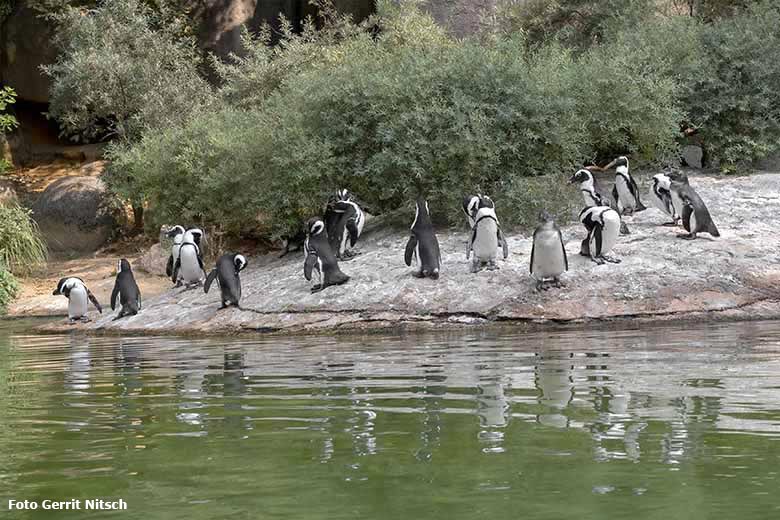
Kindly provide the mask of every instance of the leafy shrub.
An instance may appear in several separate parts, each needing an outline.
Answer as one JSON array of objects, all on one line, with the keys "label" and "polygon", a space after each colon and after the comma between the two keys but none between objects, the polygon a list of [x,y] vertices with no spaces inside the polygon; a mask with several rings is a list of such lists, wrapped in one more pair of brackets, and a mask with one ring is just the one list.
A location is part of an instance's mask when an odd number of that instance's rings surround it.
[{"label": "leafy shrub", "polygon": [[7,86],[0,88],[0,135],[10,132],[18,126],[18,122],[14,115],[7,113],[8,107],[14,103],[16,99],[16,93],[13,88]]},{"label": "leafy shrub", "polygon": [[6,270],[2,264],[0,264],[0,315],[5,314],[8,306],[18,294],[19,290],[19,286],[17,280],[10,271]]},{"label": "leafy shrub", "polygon": [[30,210],[24,208],[16,203],[8,203],[4,205],[0,204],[0,265],[5,266],[16,272],[27,272],[34,267],[45,261],[47,256],[46,247],[36,224],[32,219]]}]

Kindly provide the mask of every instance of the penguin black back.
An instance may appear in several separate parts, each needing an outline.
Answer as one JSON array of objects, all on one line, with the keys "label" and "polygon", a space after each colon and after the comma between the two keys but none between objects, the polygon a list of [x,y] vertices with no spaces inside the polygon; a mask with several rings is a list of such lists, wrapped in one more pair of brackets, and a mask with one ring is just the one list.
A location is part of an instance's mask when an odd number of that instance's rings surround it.
[{"label": "penguin black back", "polygon": [[220,309],[226,308],[227,306],[232,305],[240,308],[241,288],[240,278],[239,273],[248,265],[246,259],[243,255],[234,253],[228,253],[221,256],[216,262],[216,266],[208,275],[204,284],[204,292],[208,293],[213,282],[216,279],[220,288],[221,296],[221,305]]},{"label": "penguin black back", "polygon": [[141,308],[141,297],[140,292],[132,271],[131,266],[128,260],[123,258],[119,261],[117,274],[114,287],[111,296],[111,309],[115,310],[117,306],[117,300],[121,308],[116,320],[128,315],[134,315],[138,313]]},{"label": "penguin black back", "polygon": [[331,285],[339,285],[347,282],[350,278],[340,270],[336,256],[330,246],[324,221],[318,217],[312,217],[307,223],[307,236],[304,246],[305,255],[304,270],[304,275],[307,280],[311,280],[314,271],[318,271],[320,278],[320,283],[312,287],[312,292],[317,292]]},{"label": "penguin black back", "polygon": [[411,267],[412,259],[415,255],[420,265],[420,270],[414,274],[417,278],[427,277],[438,279],[441,266],[441,255],[439,245],[431,219],[427,202],[423,196],[419,196],[416,203],[416,210],[415,219],[410,229],[411,233],[405,249],[405,264]]}]

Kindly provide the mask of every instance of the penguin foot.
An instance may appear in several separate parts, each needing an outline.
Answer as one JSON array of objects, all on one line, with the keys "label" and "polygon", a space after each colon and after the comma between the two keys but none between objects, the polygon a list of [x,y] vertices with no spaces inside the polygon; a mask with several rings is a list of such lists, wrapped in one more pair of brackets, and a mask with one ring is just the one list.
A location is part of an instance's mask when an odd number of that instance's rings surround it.
[{"label": "penguin foot", "polygon": [[439,276],[439,272],[437,271],[433,272],[428,274],[429,278],[433,280],[438,280]]},{"label": "penguin foot", "polygon": [[554,278],[552,284],[554,287],[559,288],[564,288],[567,286],[558,278]]},{"label": "penguin foot", "polygon": [[537,280],[536,283],[535,288],[536,292],[541,292],[543,289],[544,291],[544,281],[542,280]]},{"label": "penguin foot", "polygon": [[68,323],[70,325],[74,325],[77,321],[77,319],[75,318],[69,318]]},{"label": "penguin foot", "polygon": [[667,222],[662,224],[662,226],[667,227],[675,227],[678,225],[676,221],[673,222]]},{"label": "penguin foot", "polygon": [[627,225],[624,221],[621,221],[620,228],[620,235],[630,235],[631,233]]},{"label": "penguin foot", "polygon": [[83,316],[79,319],[81,323],[87,323],[91,321],[89,317],[85,315],[86,316]]},{"label": "penguin foot", "polygon": [[487,270],[492,271],[498,270],[499,268],[499,267],[495,262],[491,261],[492,262],[489,262],[487,266]]},{"label": "penguin foot", "polygon": [[695,233],[689,233],[687,234],[678,234],[677,237],[682,239],[689,240],[693,240],[697,238],[697,237]]},{"label": "penguin foot", "polygon": [[622,260],[618,258],[604,255],[602,255],[603,260],[610,263],[618,264],[622,262]]},{"label": "penguin foot", "polygon": [[321,285],[323,284],[317,284],[311,287],[311,293],[313,294],[321,291],[325,288]]},{"label": "penguin foot", "polygon": [[424,278],[426,275],[421,271],[418,272],[416,271],[411,274],[416,278]]},{"label": "penguin foot", "polygon": [[605,260],[601,257],[591,257],[591,260],[597,264],[599,265],[603,265],[605,264]]},{"label": "penguin foot", "polygon": [[479,272],[480,270],[480,264],[477,262],[473,262],[470,267],[470,272],[473,274],[475,274]]}]

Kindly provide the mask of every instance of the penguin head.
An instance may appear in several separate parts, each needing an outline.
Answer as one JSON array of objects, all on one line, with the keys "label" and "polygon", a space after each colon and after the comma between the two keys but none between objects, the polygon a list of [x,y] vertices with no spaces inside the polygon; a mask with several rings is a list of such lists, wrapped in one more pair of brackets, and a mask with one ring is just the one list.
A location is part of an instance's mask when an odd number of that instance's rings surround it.
[{"label": "penguin head", "polygon": [[494,203],[490,197],[486,195],[481,195],[483,196],[480,196],[478,209],[485,208],[495,208],[495,204]]},{"label": "penguin head", "polygon": [[605,165],[604,169],[609,169],[614,167],[618,167],[622,166],[628,168],[629,164],[628,158],[625,156],[619,156],[606,166]]},{"label": "penguin head", "polygon": [[589,170],[585,169],[579,169],[569,180],[569,184],[578,183],[582,186],[592,186],[594,183],[594,179],[593,175]]},{"label": "penguin head", "polygon": [[688,178],[686,174],[681,171],[677,170],[673,170],[669,172],[668,176],[671,181],[684,184],[689,184]]},{"label": "penguin head", "polygon": [[313,236],[318,235],[325,231],[325,225],[323,221],[320,217],[313,217],[308,220],[306,225],[307,235]]},{"label": "penguin head", "polygon": [[671,180],[669,176],[663,173],[660,173],[653,176],[653,181],[655,185],[668,190],[671,184]]},{"label": "penguin head", "polygon": [[83,282],[80,278],[74,277],[69,277],[67,278],[63,278],[59,280],[57,287],[52,293],[52,295],[61,295],[69,296],[70,291],[76,284],[81,283],[83,286]]},{"label": "penguin head", "polygon": [[236,272],[240,272],[242,270],[247,266],[247,262],[244,256],[240,254],[236,254],[234,257],[233,261],[236,271]]},{"label": "penguin head", "polygon": [[344,188],[341,189],[337,191],[336,199],[339,201],[350,201],[352,197],[352,195],[349,191],[348,189]]},{"label": "penguin head", "polygon": [[553,217],[545,210],[541,210],[538,216],[538,219],[539,223],[545,223],[553,221]]},{"label": "penguin head", "polygon": [[117,273],[124,272],[130,272],[131,270],[131,266],[128,260],[124,258],[120,259],[122,260],[119,260],[117,269]]},{"label": "penguin head", "polygon": [[204,238],[205,234],[200,228],[192,228],[187,231],[187,234],[191,236],[191,241],[200,247],[201,242]]},{"label": "penguin head", "polygon": [[184,227],[180,225],[175,225],[174,227],[169,230],[165,235],[169,238],[173,238],[179,235],[184,235],[185,231]]},{"label": "penguin head", "polygon": [[481,196],[479,195],[467,195],[463,201],[463,211],[469,216],[473,218],[479,208]]}]

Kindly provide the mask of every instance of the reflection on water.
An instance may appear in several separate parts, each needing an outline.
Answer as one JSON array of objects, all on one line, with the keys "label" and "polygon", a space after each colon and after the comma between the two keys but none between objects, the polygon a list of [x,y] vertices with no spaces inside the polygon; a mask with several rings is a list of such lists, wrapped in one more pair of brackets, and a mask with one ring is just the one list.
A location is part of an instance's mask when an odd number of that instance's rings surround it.
[{"label": "reflection on water", "polygon": [[507,332],[392,336],[194,340],[163,338],[91,338],[80,336],[32,336],[10,330],[5,322],[0,339],[0,499],[122,498],[130,504],[124,518],[166,517],[213,518],[244,511],[262,517],[299,518],[498,517],[605,518],[622,516],[688,518],[770,518],[780,506],[776,491],[780,451],[780,323],[761,323],[623,331],[575,331],[530,334]]}]

